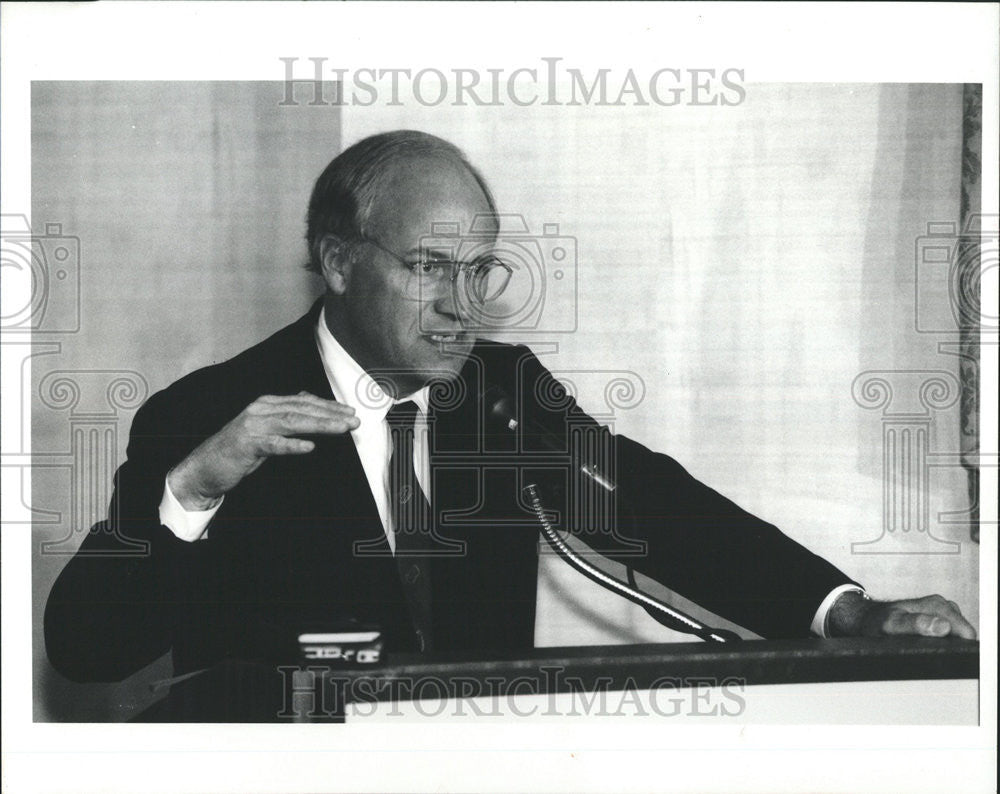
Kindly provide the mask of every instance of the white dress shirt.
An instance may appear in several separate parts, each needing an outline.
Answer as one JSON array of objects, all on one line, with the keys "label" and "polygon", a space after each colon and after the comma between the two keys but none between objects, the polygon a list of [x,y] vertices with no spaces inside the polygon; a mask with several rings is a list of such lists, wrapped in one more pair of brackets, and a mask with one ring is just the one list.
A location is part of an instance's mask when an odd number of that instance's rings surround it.
[{"label": "white dress shirt", "polygon": [[326,325],[324,308],[320,314],[316,332],[316,338],[324,368],[334,395],[338,401],[354,408],[360,423],[351,433],[391,548],[395,552],[395,540],[389,503],[389,460],[393,451],[389,426],[386,417],[393,404],[411,401],[419,408],[414,423],[414,471],[425,497],[429,497],[430,469],[427,429],[428,386],[397,400],[390,398],[362,367],[358,365],[331,333]]},{"label": "white dress shirt", "polygon": [[[385,418],[394,402],[412,401],[418,406],[414,442],[414,470],[425,496],[429,495],[430,468],[426,420],[428,404],[428,387],[399,400],[393,401],[360,365],[352,358],[331,333],[325,323],[325,309],[320,312],[315,335],[323,366],[335,398],[340,402],[353,407],[361,424],[351,433],[391,549],[395,552],[395,539],[389,507],[389,461],[392,449],[390,431]],[[166,482],[159,510],[160,521],[182,540],[192,542],[207,537],[209,524],[222,503],[222,498],[210,510],[190,511],[181,506]],[[842,585],[830,592],[818,608],[811,623],[811,631],[822,638],[827,636],[827,619],[830,608],[841,594],[852,591],[865,592],[855,585]]]}]

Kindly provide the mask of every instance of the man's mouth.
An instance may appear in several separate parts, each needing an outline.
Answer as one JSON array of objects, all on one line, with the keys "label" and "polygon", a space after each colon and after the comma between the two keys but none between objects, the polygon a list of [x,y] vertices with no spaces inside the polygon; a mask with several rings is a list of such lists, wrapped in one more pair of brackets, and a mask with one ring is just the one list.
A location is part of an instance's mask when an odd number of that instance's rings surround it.
[{"label": "man's mouth", "polygon": [[427,339],[436,344],[445,343],[451,343],[465,340],[465,335],[461,333],[436,333],[425,335]]}]

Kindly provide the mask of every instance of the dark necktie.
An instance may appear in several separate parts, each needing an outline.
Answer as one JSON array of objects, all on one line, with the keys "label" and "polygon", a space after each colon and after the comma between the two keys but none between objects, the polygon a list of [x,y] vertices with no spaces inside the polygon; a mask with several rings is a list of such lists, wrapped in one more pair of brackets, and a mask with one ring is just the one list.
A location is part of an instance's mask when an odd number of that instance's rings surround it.
[{"label": "dark necktie", "polygon": [[413,401],[393,405],[387,416],[392,444],[392,451],[389,463],[389,487],[390,507],[395,539],[395,555],[404,593],[420,646],[420,651],[430,651],[432,647],[430,557],[427,553],[431,544],[431,509],[417,479],[413,463],[414,455],[414,422],[418,408]]}]

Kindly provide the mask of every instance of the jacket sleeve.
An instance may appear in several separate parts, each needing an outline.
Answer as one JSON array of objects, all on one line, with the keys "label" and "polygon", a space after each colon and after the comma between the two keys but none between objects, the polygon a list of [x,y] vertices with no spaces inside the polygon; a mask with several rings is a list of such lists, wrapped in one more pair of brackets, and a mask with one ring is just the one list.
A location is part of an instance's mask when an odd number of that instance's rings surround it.
[{"label": "jacket sleeve", "polygon": [[44,617],[44,636],[49,660],[58,671],[73,681],[116,681],[131,674],[170,650],[173,621],[195,596],[197,579],[210,571],[211,543],[185,543],[159,522],[158,510],[167,471],[201,440],[192,433],[186,434],[173,418],[168,400],[161,391],[141,407],[134,418],[127,450],[127,461],[115,472],[114,489],[107,518],[93,526],[58,577],[48,597]]},{"label": "jacket sleeve", "polygon": [[[613,434],[586,415],[534,355],[522,347],[521,381],[535,399],[525,401],[524,409],[533,423],[562,438],[585,429],[588,449],[610,449],[609,467],[617,484],[612,510],[616,520],[613,538],[606,533],[584,532],[578,536],[595,550],[628,565],[717,614],[768,638],[809,637],[812,618],[826,596],[837,586],[853,582],[833,565],[804,548],[772,525],[752,515],[687,472],[680,463],[666,455],[657,453],[626,437]],[[580,499],[564,503],[567,515],[579,514]],[[635,553],[636,542],[645,550]]]}]

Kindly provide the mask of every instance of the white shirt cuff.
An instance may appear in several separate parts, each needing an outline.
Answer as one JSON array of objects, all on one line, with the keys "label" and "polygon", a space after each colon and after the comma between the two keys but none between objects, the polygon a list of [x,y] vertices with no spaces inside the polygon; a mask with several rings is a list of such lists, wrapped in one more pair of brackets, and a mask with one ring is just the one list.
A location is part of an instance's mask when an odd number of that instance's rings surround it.
[{"label": "white shirt cuff", "polygon": [[170,489],[169,482],[165,480],[165,486],[159,509],[159,515],[160,523],[166,526],[180,539],[191,542],[207,537],[207,529],[209,524],[222,503],[224,497],[220,498],[216,504],[207,510],[197,511],[186,510],[176,498]]},{"label": "white shirt cuff", "polygon": [[858,586],[850,584],[846,584],[837,587],[828,594],[817,610],[811,624],[811,630],[813,634],[823,638],[827,638],[827,619],[829,611],[838,598],[843,594],[849,592],[854,592],[865,593],[864,589]]}]

